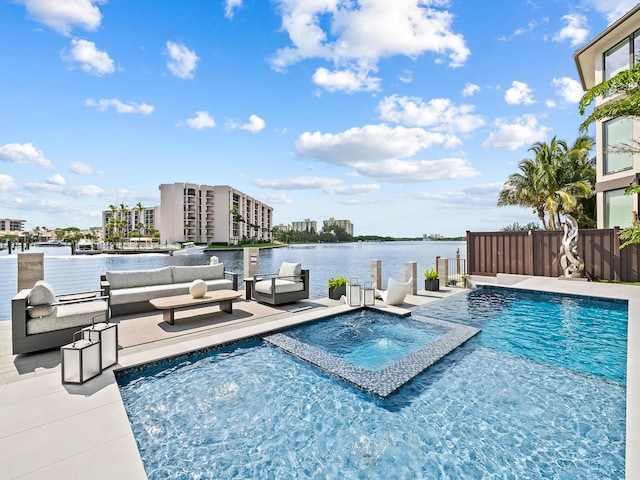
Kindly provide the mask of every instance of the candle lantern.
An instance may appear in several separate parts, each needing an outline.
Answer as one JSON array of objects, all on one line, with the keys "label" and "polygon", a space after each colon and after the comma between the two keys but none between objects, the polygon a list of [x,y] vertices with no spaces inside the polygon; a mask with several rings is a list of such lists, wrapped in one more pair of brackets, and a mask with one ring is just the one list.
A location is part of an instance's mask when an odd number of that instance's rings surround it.
[{"label": "candle lantern", "polygon": [[97,340],[92,340],[87,338],[83,338],[83,331],[74,332],[72,343],[61,347],[62,379],[62,383],[72,383],[81,384],[101,373],[101,355],[100,342]]}]

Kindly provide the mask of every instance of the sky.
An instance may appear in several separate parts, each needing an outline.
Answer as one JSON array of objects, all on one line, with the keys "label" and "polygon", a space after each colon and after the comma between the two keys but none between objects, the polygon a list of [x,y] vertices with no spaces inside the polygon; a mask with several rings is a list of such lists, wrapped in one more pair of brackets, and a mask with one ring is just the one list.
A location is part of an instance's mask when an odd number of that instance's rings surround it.
[{"label": "sky", "polygon": [[508,225],[538,221],[530,209],[496,206],[499,191],[535,142],[549,142],[554,136],[571,144],[579,134],[578,102],[583,93],[572,54],[636,4],[633,0],[505,0],[492,2],[443,0],[0,0],[0,217],[26,220],[25,228],[101,227],[101,212],[113,204],[159,206],[159,184],[180,182],[231,186],[273,207],[275,225],[305,220],[350,219],[356,235],[415,237],[425,234],[464,235],[466,231],[496,231]]}]

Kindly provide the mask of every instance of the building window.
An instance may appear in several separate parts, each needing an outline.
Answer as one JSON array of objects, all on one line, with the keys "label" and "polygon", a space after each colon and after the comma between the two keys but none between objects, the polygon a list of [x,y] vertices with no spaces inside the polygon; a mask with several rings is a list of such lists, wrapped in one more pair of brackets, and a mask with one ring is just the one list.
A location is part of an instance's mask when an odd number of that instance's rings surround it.
[{"label": "building window", "polygon": [[621,117],[604,123],[604,173],[609,174],[631,169],[633,166],[633,153],[618,151],[622,147],[631,145],[633,141],[633,122],[631,118],[627,117]]},{"label": "building window", "polygon": [[605,80],[609,80],[617,74],[630,68],[629,47],[629,39],[627,38],[609,50],[604,54],[605,74]]},{"label": "building window", "polygon": [[612,228],[616,226],[618,227],[625,228],[632,224],[633,216],[633,195],[624,195],[624,189],[621,189],[604,192],[605,200],[605,228]]}]

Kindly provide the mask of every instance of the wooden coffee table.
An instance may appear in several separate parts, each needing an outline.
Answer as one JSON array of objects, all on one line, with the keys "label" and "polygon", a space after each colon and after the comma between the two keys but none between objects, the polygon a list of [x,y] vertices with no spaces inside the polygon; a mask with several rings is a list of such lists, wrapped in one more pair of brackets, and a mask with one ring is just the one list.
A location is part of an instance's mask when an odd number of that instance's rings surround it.
[{"label": "wooden coffee table", "polygon": [[183,308],[214,303],[219,303],[221,311],[228,313],[232,313],[232,301],[242,296],[242,293],[234,290],[216,290],[209,291],[202,297],[198,298],[194,298],[189,294],[177,295],[175,296],[161,297],[150,300],[151,305],[158,309],[163,310],[163,320],[172,325],[174,324],[174,313],[176,308]]}]

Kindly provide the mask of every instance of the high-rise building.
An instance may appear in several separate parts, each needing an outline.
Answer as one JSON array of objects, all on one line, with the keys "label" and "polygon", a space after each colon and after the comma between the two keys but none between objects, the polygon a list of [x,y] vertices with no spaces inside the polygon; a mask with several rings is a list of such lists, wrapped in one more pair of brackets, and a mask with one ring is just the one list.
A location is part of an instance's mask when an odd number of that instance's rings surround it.
[{"label": "high-rise building", "polygon": [[204,244],[220,243],[235,244],[243,240],[253,239],[263,241],[270,241],[272,236],[273,208],[229,186],[211,186],[188,183],[160,184],[161,199],[159,228],[162,242],[180,242],[191,241]]},{"label": "high-rise building", "polygon": [[305,231],[317,233],[317,221],[312,221],[308,218],[303,221],[299,221],[293,222],[291,227],[292,231],[296,231],[305,232]]},{"label": "high-rise building", "polygon": [[336,220],[333,216],[329,219],[323,221],[323,230],[325,231],[330,230],[331,225],[335,225],[340,227],[344,229],[348,235],[353,236],[353,223],[349,220]]},{"label": "high-rise building", "polygon": [[[595,121],[596,151],[596,182],[597,228],[627,227],[631,225],[638,211],[638,195],[625,195],[624,191],[627,186],[640,183],[640,153],[619,147],[631,146],[633,150],[637,150],[640,130],[640,122],[636,119],[624,116]],[[602,82],[610,79],[620,72],[634,68],[640,61],[640,4],[639,4],[576,52],[574,56],[583,89],[588,90]],[[620,99],[621,93],[613,93],[596,99],[595,104],[597,108],[609,102]]]}]

